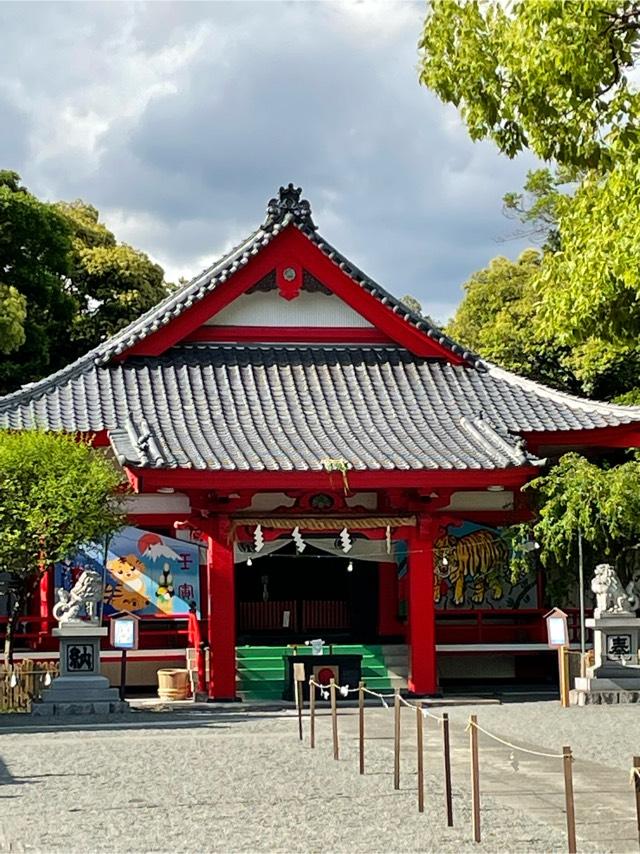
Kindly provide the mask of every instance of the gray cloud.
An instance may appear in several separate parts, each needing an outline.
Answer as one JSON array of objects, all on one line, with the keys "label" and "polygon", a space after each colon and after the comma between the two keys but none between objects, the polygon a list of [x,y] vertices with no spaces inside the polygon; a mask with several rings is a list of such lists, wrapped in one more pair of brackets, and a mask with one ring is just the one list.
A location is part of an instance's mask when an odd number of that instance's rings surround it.
[{"label": "gray cloud", "polygon": [[501,215],[501,195],[520,186],[532,160],[505,161],[488,145],[471,143],[456,115],[417,84],[417,44],[424,10],[422,3],[273,3],[3,4],[0,10],[0,119],[12,132],[0,136],[0,167],[19,167],[27,186],[51,199],[82,197],[99,207],[118,235],[152,254],[174,275],[191,275],[260,222],[266,201],[280,184],[291,180],[302,184],[322,233],[391,291],[414,294],[441,318],[460,299],[462,281],[496,254],[516,255],[522,244],[495,242],[513,228]]}]

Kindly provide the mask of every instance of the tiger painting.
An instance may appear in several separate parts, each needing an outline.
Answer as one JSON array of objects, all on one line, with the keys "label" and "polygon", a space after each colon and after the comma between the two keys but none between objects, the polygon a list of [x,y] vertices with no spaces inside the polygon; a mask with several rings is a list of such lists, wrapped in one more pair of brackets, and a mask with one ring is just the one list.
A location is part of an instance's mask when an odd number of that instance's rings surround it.
[{"label": "tiger painting", "polygon": [[446,556],[446,562],[436,560],[436,571],[434,575],[434,601],[438,604],[449,589],[453,587],[453,600],[455,604],[463,604],[465,597],[465,587],[468,582],[471,586],[473,604],[483,604],[488,589],[495,600],[501,599],[505,591],[501,579],[509,561],[509,547],[499,537],[496,532],[486,529],[480,529],[464,535],[458,538],[447,534],[440,537],[434,543],[435,554]]}]

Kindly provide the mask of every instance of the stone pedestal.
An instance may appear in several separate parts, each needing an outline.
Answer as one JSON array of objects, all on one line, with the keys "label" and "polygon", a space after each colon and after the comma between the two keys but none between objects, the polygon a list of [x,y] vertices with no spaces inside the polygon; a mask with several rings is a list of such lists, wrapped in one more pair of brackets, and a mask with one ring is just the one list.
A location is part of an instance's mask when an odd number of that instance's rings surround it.
[{"label": "stone pedestal", "polygon": [[33,715],[106,714],[127,711],[128,704],[120,700],[118,690],[110,687],[109,681],[100,674],[100,639],[107,634],[108,629],[88,623],[70,622],[60,624],[58,628],[53,630],[53,636],[60,638],[60,676],[54,679],[50,687],[43,691],[42,700],[33,704],[32,711]]},{"label": "stone pedestal", "polygon": [[640,703],[640,662],[639,658],[640,634],[640,619],[632,613],[608,613],[586,620],[586,625],[594,630],[594,649],[595,663],[593,667],[587,669],[586,677],[575,679],[574,701],[579,705],[598,704]]}]

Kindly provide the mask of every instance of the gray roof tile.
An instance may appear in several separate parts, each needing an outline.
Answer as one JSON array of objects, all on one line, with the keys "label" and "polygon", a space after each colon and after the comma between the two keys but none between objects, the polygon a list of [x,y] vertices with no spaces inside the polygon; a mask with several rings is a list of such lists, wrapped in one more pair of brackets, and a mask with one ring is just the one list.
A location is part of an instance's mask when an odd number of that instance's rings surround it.
[{"label": "gray roof tile", "polygon": [[223,470],[320,470],[322,458],[344,458],[356,469],[424,469],[503,468],[532,462],[513,433],[541,430],[590,429],[640,421],[640,408],[615,406],[569,397],[490,366],[487,371],[416,357],[404,349],[393,347],[258,345],[247,346],[194,344],[176,347],[160,357],[139,357],[103,365],[88,362],[81,374],[0,400],[0,427],[25,428],[40,426],[51,429],[109,431],[112,444],[121,461],[135,465]]}]

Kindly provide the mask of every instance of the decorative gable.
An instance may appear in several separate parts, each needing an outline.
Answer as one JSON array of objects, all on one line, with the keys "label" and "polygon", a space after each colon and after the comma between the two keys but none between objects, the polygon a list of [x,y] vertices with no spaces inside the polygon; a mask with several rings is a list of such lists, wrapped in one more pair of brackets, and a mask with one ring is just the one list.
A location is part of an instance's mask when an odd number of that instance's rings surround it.
[{"label": "decorative gable", "polygon": [[157,356],[183,341],[281,341],[354,343],[395,343],[417,356],[441,359],[454,364],[467,363],[482,370],[482,362],[449,339],[427,319],[415,314],[358,269],[320,236],[312,219],[309,203],[301,198],[301,190],[290,184],[269,202],[265,223],[233,251],[111,341],[111,353],[122,358],[134,355]]}]

